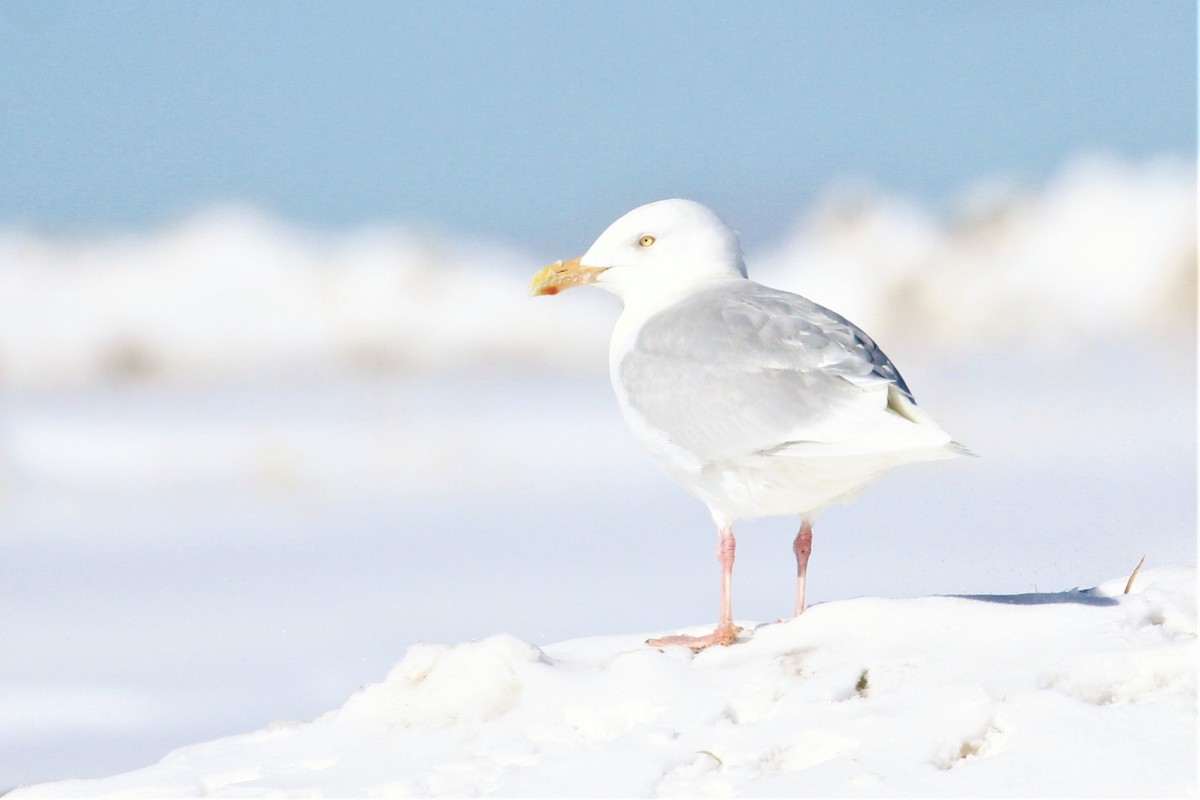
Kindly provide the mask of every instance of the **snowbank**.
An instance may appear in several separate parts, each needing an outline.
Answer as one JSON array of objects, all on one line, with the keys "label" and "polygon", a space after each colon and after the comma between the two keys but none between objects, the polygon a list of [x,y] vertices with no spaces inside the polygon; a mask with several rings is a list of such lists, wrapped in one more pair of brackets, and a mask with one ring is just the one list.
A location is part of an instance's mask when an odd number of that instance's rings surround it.
[{"label": "snowbank", "polygon": [[373,370],[400,367],[439,370],[539,358],[547,330],[583,333],[569,316],[547,323],[554,309],[530,302],[520,275],[527,262],[499,248],[447,242],[400,229],[372,229],[324,236],[294,228],[253,210],[225,208],[198,215],[175,227],[151,233],[84,240],[54,240],[16,231],[0,234],[0,383],[11,385],[54,385],[157,377],[222,378],[284,374],[328,367]]},{"label": "snowbank", "polygon": [[800,224],[790,239],[760,259],[766,281],[802,293],[892,337],[908,335],[926,348],[935,343],[950,351],[1009,341],[1050,353],[1075,353],[1093,341],[1121,341],[1137,335],[1166,336],[1180,342],[1193,338],[1197,279],[1195,166],[1166,161],[1132,165],[1099,158],[1081,158],[1069,164],[1040,192],[1001,185],[981,185],[966,195],[947,220],[902,198],[849,192],[834,196]]},{"label": "snowbank", "polygon": [[[318,368],[456,370],[487,364],[535,364],[567,371],[603,352],[613,311],[603,298],[575,298],[569,303],[530,302],[526,283],[536,267],[565,253],[520,254],[495,246],[382,228],[328,235],[296,229],[248,209],[213,210],[161,231],[87,239],[55,239],[16,230],[0,231],[0,384],[59,385],[117,378],[235,376]],[[1190,341],[1195,299],[1196,219],[1194,164],[1170,161],[1130,164],[1091,158],[1069,165],[1047,186],[1035,191],[975,189],[948,218],[902,199],[875,194],[835,195],[803,217],[787,240],[770,248],[748,243],[751,276],[804,293],[845,313],[885,342],[906,334],[951,351],[1008,339],[1071,353],[1097,339],[1127,339],[1148,334]],[[580,220],[579,249],[583,249],[610,220]]]},{"label": "snowbank", "polygon": [[1048,796],[1191,795],[1196,789],[1196,621],[1194,568],[1162,568],[1141,573],[1131,595],[1123,595],[1124,577],[1087,591],[1000,596],[860,599],[816,605],[800,619],[786,624],[745,625],[744,643],[695,655],[677,648],[662,652],[642,645],[643,635],[569,641],[541,649],[505,634],[454,646],[423,644],[412,647],[384,682],[363,689],[339,709],[308,723],[277,723],[264,730],[177,750],[153,767],[103,780],[62,782],[17,790],[12,798],[188,796],[465,796],[485,793],[505,796],[964,795]]}]

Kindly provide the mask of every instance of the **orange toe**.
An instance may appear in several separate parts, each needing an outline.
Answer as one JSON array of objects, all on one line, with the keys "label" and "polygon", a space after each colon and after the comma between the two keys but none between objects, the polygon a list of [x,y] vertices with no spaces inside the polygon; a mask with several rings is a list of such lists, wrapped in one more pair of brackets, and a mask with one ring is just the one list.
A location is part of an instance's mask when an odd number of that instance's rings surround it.
[{"label": "orange toe", "polygon": [[720,626],[710,634],[703,636],[674,635],[647,640],[647,644],[654,647],[661,647],[677,645],[687,646],[694,651],[700,651],[714,645],[727,646],[735,644],[737,635],[743,629],[730,624]]}]

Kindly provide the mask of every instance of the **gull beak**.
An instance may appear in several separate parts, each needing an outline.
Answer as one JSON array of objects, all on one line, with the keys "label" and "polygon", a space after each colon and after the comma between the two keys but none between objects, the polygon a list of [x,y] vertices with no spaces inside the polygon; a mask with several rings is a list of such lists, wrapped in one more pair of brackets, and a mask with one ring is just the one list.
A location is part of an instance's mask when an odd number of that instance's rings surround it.
[{"label": "gull beak", "polygon": [[534,276],[530,289],[530,296],[553,295],[566,288],[595,283],[598,277],[608,267],[591,267],[581,265],[581,258],[576,258],[565,262],[559,261],[544,268]]}]

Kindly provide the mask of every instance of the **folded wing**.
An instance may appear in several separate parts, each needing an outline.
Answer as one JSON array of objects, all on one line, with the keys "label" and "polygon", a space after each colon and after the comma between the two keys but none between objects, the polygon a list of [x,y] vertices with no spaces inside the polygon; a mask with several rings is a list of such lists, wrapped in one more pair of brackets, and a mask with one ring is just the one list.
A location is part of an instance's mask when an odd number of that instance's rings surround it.
[{"label": "folded wing", "polygon": [[645,322],[630,352],[620,361],[619,376],[629,409],[677,445],[707,463],[744,459],[759,455],[805,457],[929,449],[946,446],[951,438],[918,408],[900,373],[869,336],[843,317],[803,297],[744,280],[719,281],[658,313]]}]

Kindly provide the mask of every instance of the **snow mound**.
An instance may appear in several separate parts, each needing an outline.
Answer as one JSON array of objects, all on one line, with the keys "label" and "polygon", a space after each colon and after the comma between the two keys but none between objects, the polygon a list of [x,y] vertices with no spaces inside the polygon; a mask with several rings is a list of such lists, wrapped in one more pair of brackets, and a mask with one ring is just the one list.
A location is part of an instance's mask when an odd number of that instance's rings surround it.
[{"label": "snow mound", "polygon": [[1100,157],[1078,157],[1038,192],[1002,185],[978,187],[955,206],[948,218],[903,198],[872,191],[835,193],[800,223],[791,236],[755,261],[758,279],[803,294],[855,320],[870,320],[870,330],[889,340],[902,337],[952,350],[982,343],[1013,342],[1057,354],[1072,353],[1088,341],[1121,341],[1137,335],[1160,336],[1178,343],[1189,340],[1194,327],[1196,283],[1196,187],[1193,166],[1166,160],[1135,165]]},{"label": "snow mound", "polygon": [[152,767],[107,779],[46,784],[16,791],[12,797],[277,796],[507,796],[956,795],[977,794],[1067,796],[1191,794],[1195,789],[1196,616],[1194,567],[1143,571],[1129,596],[1122,578],[1089,590],[1021,595],[928,597],[908,600],[865,598],[813,606],[802,618],[785,624],[746,625],[742,644],[698,653],[647,648],[639,635],[565,641],[542,649],[505,635],[453,646],[417,644],[383,682],[364,689],[339,709],[308,723],[279,723],[259,732],[180,749]]},{"label": "snow mound", "polygon": [[336,715],[344,724],[377,723],[389,728],[445,729],[491,720],[504,715],[516,704],[522,688],[522,668],[529,663],[547,662],[544,655],[532,645],[507,635],[497,635],[481,641],[451,646],[423,643],[412,646],[384,682],[367,688],[349,700]]}]

